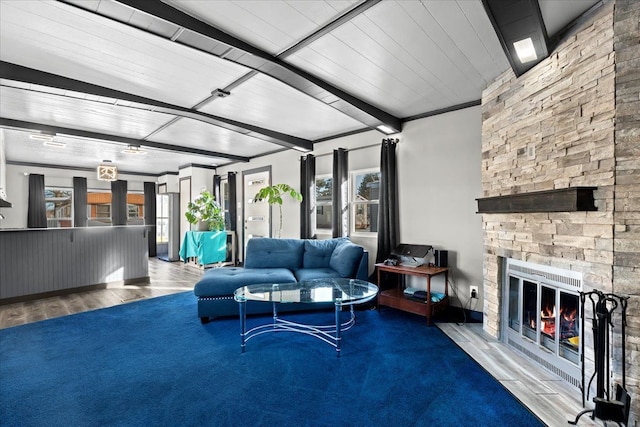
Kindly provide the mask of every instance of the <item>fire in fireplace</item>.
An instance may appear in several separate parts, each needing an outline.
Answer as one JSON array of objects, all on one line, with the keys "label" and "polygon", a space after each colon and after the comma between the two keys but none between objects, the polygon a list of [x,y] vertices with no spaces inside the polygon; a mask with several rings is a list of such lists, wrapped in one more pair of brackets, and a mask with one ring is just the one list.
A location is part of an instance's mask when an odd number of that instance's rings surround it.
[{"label": "fire in fireplace", "polygon": [[579,293],[582,289],[581,273],[532,264],[516,260],[507,260],[505,301],[503,337],[506,342],[546,368],[566,379],[575,386],[579,386],[581,356],[580,343],[581,338]]}]

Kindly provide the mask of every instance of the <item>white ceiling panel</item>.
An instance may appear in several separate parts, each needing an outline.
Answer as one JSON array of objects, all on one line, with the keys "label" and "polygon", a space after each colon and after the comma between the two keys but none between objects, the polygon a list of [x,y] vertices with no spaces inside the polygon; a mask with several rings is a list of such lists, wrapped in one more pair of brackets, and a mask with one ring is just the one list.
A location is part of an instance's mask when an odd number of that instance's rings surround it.
[{"label": "white ceiling panel", "polygon": [[56,136],[54,141],[66,144],[65,148],[58,148],[44,145],[43,141],[30,140],[28,132],[9,129],[4,129],[7,159],[12,162],[32,163],[59,166],[69,166],[69,159],[74,158],[73,166],[77,168],[95,168],[105,160],[109,160],[122,171],[153,174],[160,174],[166,172],[177,172],[180,166],[191,164],[216,165],[229,162],[225,159],[181,153],[144,147],[145,155],[134,155],[121,152],[127,145],[92,139],[88,139],[65,136]]},{"label": "white ceiling panel", "polygon": [[5,118],[104,133],[139,139],[143,138],[173,117],[169,115],[135,108],[126,108],[106,102],[96,102],[84,99],[36,91],[17,89],[12,87],[2,86],[0,90],[0,116]]},{"label": "white ceiling panel", "polygon": [[[400,126],[402,120],[481,99],[482,90],[510,66],[481,0],[385,0],[366,4],[361,0],[166,0],[159,2],[133,2],[133,7],[116,0],[0,0],[0,60],[126,93],[119,101],[106,91],[84,89],[68,81],[64,84],[25,72],[27,83],[16,82],[17,67],[3,67],[0,79],[0,115],[6,126],[20,126],[10,120],[57,126],[122,137],[174,145],[173,152],[149,148],[147,156],[137,157],[121,154],[122,144],[57,135],[68,144],[63,150],[41,146],[13,127],[7,128],[7,161],[42,163],[71,167],[93,168],[103,159],[111,156],[121,169],[152,174],[174,171],[186,164],[222,165],[233,161],[224,157],[256,157],[292,146],[304,146],[305,140],[329,139],[344,133],[377,126],[370,118]],[[553,35],[599,1],[595,0],[538,0],[549,35]],[[156,107],[126,101],[128,93],[188,108],[198,105],[199,112],[232,120],[238,133],[197,120],[156,112]],[[197,27],[181,28],[176,8],[263,51],[254,57],[237,46],[230,49],[227,40],[219,40]],[[219,153],[223,158],[184,153],[196,149]],[[294,65],[268,69],[270,59]],[[232,88],[227,98],[214,90]],[[292,46],[298,47],[276,58]]]},{"label": "white ceiling panel", "polygon": [[561,30],[572,21],[575,17],[580,15],[588,10],[602,0],[538,0],[542,16],[544,21],[548,36],[553,37],[557,32]]},{"label": "white ceiling panel", "polygon": [[[490,58],[500,57],[501,49],[494,32],[492,41],[483,44],[478,33],[486,34],[492,29],[488,18],[478,20],[476,14],[483,13],[481,9],[466,7],[465,11],[455,2],[433,2],[434,10],[429,9],[432,2],[404,2],[386,1],[378,4],[312,44],[307,48],[288,57],[287,61],[311,72],[361,98],[400,117],[405,117],[478,99],[490,76],[489,68],[495,75],[509,67],[505,59],[500,63],[485,60],[476,68],[470,62],[475,56],[470,53],[474,49],[491,50]],[[462,23],[471,28],[460,29]],[[471,19],[465,18],[467,13],[471,15]]]},{"label": "white ceiling panel", "polygon": [[221,153],[225,153],[248,157],[275,151],[283,147],[252,137],[194,120],[182,118],[159,132],[153,135],[153,141],[161,142],[170,144],[202,149]]},{"label": "white ceiling panel", "polygon": [[[426,1],[422,0],[421,5],[437,24],[439,38],[439,42],[446,46],[447,55],[452,58],[453,62],[462,66],[462,73],[473,77],[474,70],[480,78],[484,87],[494,80],[496,75],[509,68],[509,63],[505,56],[499,41],[480,1]],[[432,23],[428,23],[428,27],[422,26],[426,30]],[[403,7],[408,6],[403,3]]]},{"label": "white ceiling panel", "polygon": [[205,98],[214,89],[225,86],[247,72],[246,68],[119,23],[62,3],[50,1],[1,1],[0,6],[0,35],[2,42],[0,56],[2,60],[119,90],[187,107],[191,107]]},{"label": "white ceiling panel", "polygon": [[276,55],[301,40],[340,15],[357,3],[357,0],[343,1],[300,0],[292,1],[272,0],[268,1],[260,0],[219,0],[215,1],[189,0],[163,0],[164,2],[267,52]]},{"label": "white ceiling panel", "polygon": [[347,116],[335,109],[310,97],[287,85],[267,76],[257,75],[233,90],[230,96],[217,99],[203,107],[201,111],[241,121],[247,123],[303,138],[313,140],[327,136],[363,128],[363,124]]}]

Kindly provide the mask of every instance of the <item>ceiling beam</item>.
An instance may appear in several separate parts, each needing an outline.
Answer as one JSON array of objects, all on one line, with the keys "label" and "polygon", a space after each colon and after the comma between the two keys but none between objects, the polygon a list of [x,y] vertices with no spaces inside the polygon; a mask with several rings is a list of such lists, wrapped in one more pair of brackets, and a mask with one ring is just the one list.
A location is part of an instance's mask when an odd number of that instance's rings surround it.
[{"label": "ceiling beam", "polygon": [[[118,99],[140,105],[151,111],[193,119],[285,147],[299,149],[303,151],[313,151],[313,142],[309,140],[233,120],[148,98],[89,83],[11,63],[0,60],[0,78],[31,84],[67,90],[75,92],[90,94],[101,97]],[[136,106],[125,106],[134,108]]]},{"label": "ceiling beam", "polygon": [[[546,30],[539,5],[538,0],[482,0],[483,5],[504,50],[516,77],[520,76],[544,59],[549,55],[549,44]],[[524,63],[518,57],[513,43],[530,38],[533,44],[537,58]]]},{"label": "ceiling beam", "polygon": [[[308,95],[373,128],[383,125],[388,127],[395,132],[399,132],[403,129],[400,119],[336,87],[331,84],[276,57],[217,28],[203,22],[160,1],[136,0],[115,0],[136,10],[147,14],[229,47],[231,51],[225,51],[224,59],[244,66],[263,73],[295,88]],[[377,0],[368,1],[353,13],[358,14],[375,4]],[[176,42],[195,48],[197,47],[182,42],[180,36],[171,39]],[[353,16],[349,15],[344,19],[349,19]],[[130,23],[119,21],[130,26]],[[344,20],[337,23],[342,24]]]},{"label": "ceiling beam", "polygon": [[11,119],[0,117],[0,126],[16,129],[31,131],[38,131],[53,134],[69,135],[81,138],[87,138],[107,141],[130,145],[152,148],[195,155],[227,159],[239,162],[249,162],[250,158],[230,154],[205,150],[200,149],[138,139],[71,128],[50,125],[38,123]]},{"label": "ceiling beam", "polygon": [[298,51],[331,32],[345,23],[363,13],[374,5],[378,4],[382,0],[365,0],[332,21],[328,23],[311,34],[283,51],[275,56],[280,59],[283,59]]}]

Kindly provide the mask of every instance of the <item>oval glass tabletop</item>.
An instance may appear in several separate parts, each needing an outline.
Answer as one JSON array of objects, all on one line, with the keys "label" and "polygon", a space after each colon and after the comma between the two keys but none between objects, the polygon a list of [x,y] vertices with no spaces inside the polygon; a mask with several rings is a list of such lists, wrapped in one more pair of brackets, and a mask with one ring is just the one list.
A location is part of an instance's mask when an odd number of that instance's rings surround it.
[{"label": "oval glass tabletop", "polygon": [[378,294],[378,287],[374,284],[362,280],[345,278],[326,278],[320,279],[307,280],[295,283],[258,284],[245,286],[237,289],[234,293],[234,299],[239,302],[250,301],[255,301],[285,303],[319,303],[338,302],[343,305],[360,304],[372,299]]}]

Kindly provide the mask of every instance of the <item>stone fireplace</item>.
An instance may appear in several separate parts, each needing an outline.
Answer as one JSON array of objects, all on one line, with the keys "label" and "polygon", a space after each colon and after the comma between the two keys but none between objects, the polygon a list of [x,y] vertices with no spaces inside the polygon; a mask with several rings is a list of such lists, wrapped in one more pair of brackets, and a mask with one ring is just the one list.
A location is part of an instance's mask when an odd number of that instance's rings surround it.
[{"label": "stone fireplace", "polygon": [[[628,0],[615,0],[600,5],[567,32],[546,59],[517,79],[509,69],[484,90],[482,100],[482,174],[484,198],[580,187],[593,187],[594,210],[482,213],[484,240],[483,329],[500,340],[511,341],[546,364],[546,353],[554,353],[561,365],[568,364],[559,375],[574,384],[575,372],[571,345],[564,343],[560,312],[562,304],[573,305],[579,292],[596,290],[630,296],[628,312],[626,366],[627,388],[632,397],[632,410],[629,425],[637,424],[640,414],[640,176],[640,84],[638,47],[640,42],[640,2]],[[574,341],[585,340],[585,367],[593,363],[593,339],[588,322]],[[553,270],[561,270],[568,277],[579,277],[579,288],[573,288],[565,282],[539,278]],[[615,383],[622,363],[619,348],[612,350]],[[511,266],[525,270],[535,270],[543,274],[521,272],[510,276],[507,272]],[[509,297],[517,290],[523,299],[515,305]],[[593,313],[577,313],[589,320]]]}]

